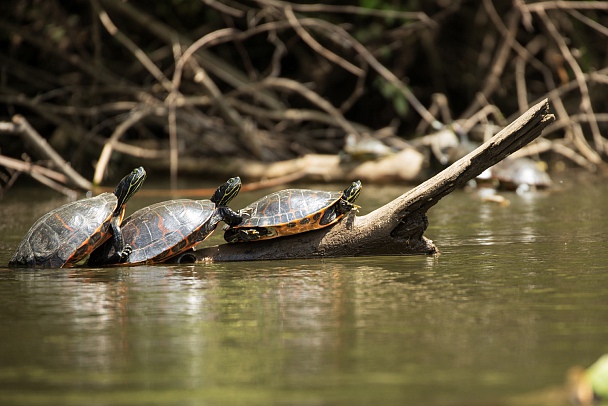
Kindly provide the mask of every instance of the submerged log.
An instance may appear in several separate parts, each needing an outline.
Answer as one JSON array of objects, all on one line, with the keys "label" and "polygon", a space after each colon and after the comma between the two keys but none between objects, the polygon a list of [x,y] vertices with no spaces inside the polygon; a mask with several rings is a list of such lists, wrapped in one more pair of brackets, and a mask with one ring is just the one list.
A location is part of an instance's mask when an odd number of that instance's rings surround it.
[{"label": "submerged log", "polygon": [[545,127],[555,119],[549,112],[548,100],[544,100],[530,109],[491,139],[435,176],[367,215],[359,216],[353,211],[340,222],[332,227],[281,238],[245,243],[225,244],[196,250],[193,254],[196,261],[232,261],[327,257],[390,255],[435,254],[439,251],[434,243],[423,235],[428,225],[427,211],[442,198],[462,186],[488,168],[524,146],[539,136]]}]

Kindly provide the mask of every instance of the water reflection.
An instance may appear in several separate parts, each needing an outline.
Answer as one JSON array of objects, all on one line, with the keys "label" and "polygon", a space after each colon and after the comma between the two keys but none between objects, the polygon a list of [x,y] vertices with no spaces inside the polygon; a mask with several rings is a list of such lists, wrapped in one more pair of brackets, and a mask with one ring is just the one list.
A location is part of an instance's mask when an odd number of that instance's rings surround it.
[{"label": "water reflection", "polygon": [[[392,257],[56,270],[0,269],[0,398],[8,404],[89,404],[92,394],[98,404],[428,404],[497,404],[515,395],[560,383],[570,364],[589,364],[605,351],[608,342],[606,224],[597,205],[608,200],[608,193],[599,195],[593,190],[597,203],[588,201],[584,195],[537,196],[530,202],[513,195],[509,208],[474,201],[472,196],[458,192],[431,210],[428,234],[443,253],[436,257]],[[17,245],[13,240],[3,243],[6,248]]]}]

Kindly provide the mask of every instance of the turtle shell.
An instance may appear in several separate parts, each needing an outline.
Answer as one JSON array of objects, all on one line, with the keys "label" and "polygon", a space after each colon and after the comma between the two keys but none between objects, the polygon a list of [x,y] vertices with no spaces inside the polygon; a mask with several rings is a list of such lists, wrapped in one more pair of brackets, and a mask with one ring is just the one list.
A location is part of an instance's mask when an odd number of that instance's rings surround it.
[{"label": "turtle shell", "polygon": [[270,194],[252,203],[241,210],[244,220],[239,224],[227,230],[225,238],[230,241],[243,241],[238,235],[238,230],[249,229],[260,232],[256,239],[266,239],[295,234],[326,227],[337,222],[344,215],[339,213],[333,218],[322,220],[326,212],[336,204],[344,196],[344,192],[311,190],[307,189],[287,189]]},{"label": "turtle shell", "polygon": [[37,266],[54,268],[74,266],[110,237],[109,231],[110,221],[118,202],[116,195],[112,193],[104,193],[97,196],[69,203],[59,207],[46,214],[36,221],[26,234],[9,262],[9,266]]},{"label": "turtle shell", "polygon": [[133,249],[125,263],[129,264],[144,263],[158,263],[177,255],[191,248],[208,237],[214,231],[222,216],[214,216],[217,212],[215,203],[209,200],[178,199],[159,203],[140,209],[124,220],[121,226],[124,242]]},{"label": "turtle shell", "polygon": [[530,187],[541,188],[546,188],[552,186],[552,181],[548,174],[540,168],[540,164],[529,158],[518,158],[506,159],[500,162],[491,168],[491,174],[492,178],[498,180],[504,189],[516,189],[522,185],[526,185]]}]

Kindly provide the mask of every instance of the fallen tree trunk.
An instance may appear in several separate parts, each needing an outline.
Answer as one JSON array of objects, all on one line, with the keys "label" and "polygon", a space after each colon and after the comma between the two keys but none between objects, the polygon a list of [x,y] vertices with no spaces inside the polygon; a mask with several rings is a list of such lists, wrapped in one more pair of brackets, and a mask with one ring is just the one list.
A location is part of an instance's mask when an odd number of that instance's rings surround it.
[{"label": "fallen tree trunk", "polygon": [[288,237],[245,243],[226,244],[195,250],[194,255],[197,261],[231,261],[326,257],[389,255],[434,254],[439,251],[432,241],[423,236],[428,224],[426,212],[442,198],[463,185],[489,167],[495,164],[538,137],[546,126],[554,120],[554,116],[548,113],[549,109],[548,101],[544,100],[530,109],[491,139],[432,178],[403,194],[387,204],[364,216],[359,216],[353,211],[335,226]]}]

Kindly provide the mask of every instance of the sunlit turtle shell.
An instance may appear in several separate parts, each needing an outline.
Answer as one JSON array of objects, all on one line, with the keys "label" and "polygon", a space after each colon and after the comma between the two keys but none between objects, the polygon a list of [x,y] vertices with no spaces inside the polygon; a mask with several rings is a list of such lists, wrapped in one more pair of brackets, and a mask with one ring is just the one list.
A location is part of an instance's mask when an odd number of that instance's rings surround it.
[{"label": "sunlit turtle shell", "polygon": [[112,221],[119,225],[124,215],[124,206],[126,202],[141,186],[146,176],[144,169],[139,167],[122,179],[114,193],[104,193],[95,197],[84,199],[66,204],[44,215],[32,225],[9,262],[9,266],[33,266],[53,268],[74,266],[85,259],[91,253],[111,237]]},{"label": "sunlit turtle shell", "polygon": [[361,182],[357,181],[344,191],[337,192],[302,189],[287,189],[270,194],[252,203],[240,211],[244,219],[241,223],[226,230],[224,237],[228,242],[242,242],[267,239],[296,234],[325,227],[334,224],[342,218],[344,214],[356,207],[353,203],[359,195],[362,187]]},{"label": "sunlit turtle shell", "polygon": [[550,187],[552,183],[551,179],[547,172],[540,168],[539,163],[529,158],[518,158],[514,159],[506,159],[491,167],[491,178],[499,181],[502,189],[514,190],[522,186],[530,188],[538,188],[540,189]]},{"label": "sunlit turtle shell", "polygon": [[[131,247],[132,251],[124,263],[128,264],[147,263],[159,263],[183,253],[204,240],[214,231],[218,223],[223,220],[230,224],[238,224],[242,219],[240,215],[226,206],[238,193],[241,187],[241,179],[236,177],[231,179],[219,187],[210,200],[201,200],[181,199],[162,202],[140,209],[124,220],[121,228],[125,243]],[[100,252],[111,247],[101,246]]]}]

